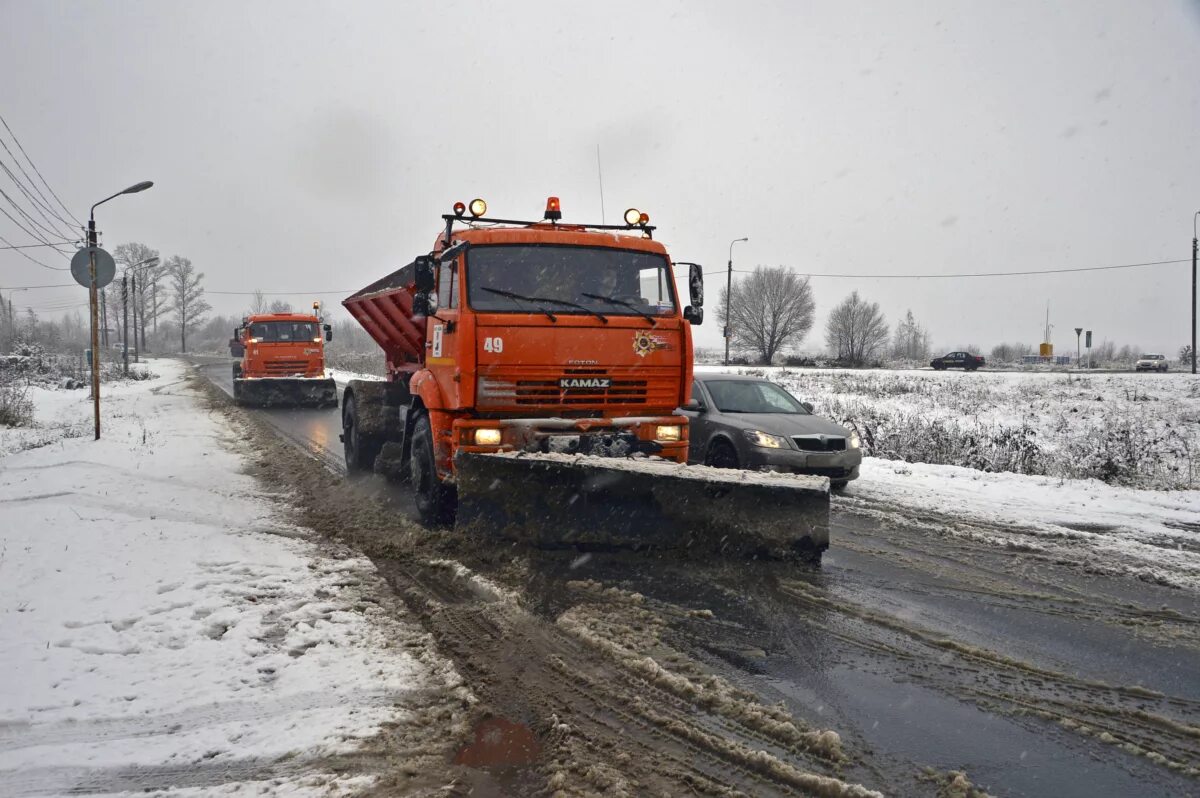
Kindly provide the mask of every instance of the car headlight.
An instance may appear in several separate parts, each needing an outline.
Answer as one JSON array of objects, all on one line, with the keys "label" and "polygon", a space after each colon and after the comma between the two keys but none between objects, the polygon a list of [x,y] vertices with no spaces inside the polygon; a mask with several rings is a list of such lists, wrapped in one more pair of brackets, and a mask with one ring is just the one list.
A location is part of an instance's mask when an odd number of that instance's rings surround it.
[{"label": "car headlight", "polygon": [[861,448],[861,439],[856,431],[851,431],[849,437],[849,444],[850,448],[857,449]]},{"label": "car headlight", "polygon": [[658,425],[655,429],[655,439],[660,441],[677,442],[681,440],[681,427],[678,425]]},{"label": "car headlight", "polygon": [[760,447],[778,449],[787,447],[786,439],[780,436],[773,435],[757,430],[745,430],[744,433],[747,439],[755,445]]},{"label": "car headlight", "polygon": [[479,428],[474,431],[474,441],[476,445],[499,445],[501,442],[501,429]]}]

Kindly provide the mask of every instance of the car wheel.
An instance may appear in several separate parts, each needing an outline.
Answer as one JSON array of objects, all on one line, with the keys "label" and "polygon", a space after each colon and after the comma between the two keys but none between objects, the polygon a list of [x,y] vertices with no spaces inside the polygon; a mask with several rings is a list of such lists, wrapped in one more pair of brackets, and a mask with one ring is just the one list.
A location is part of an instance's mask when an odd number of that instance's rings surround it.
[{"label": "car wheel", "polygon": [[455,499],[453,489],[443,484],[437,477],[431,425],[427,414],[421,413],[415,421],[412,437],[410,463],[410,475],[414,493],[414,500],[422,523],[429,525],[445,524],[452,522]]},{"label": "car wheel", "polygon": [[717,468],[726,468],[735,469],[739,467],[738,458],[737,454],[732,445],[725,441],[721,440],[717,440],[710,447],[705,459],[705,465]]},{"label": "car wheel", "polygon": [[830,485],[830,489],[835,492],[843,492],[849,483],[849,480],[831,480]]},{"label": "car wheel", "polygon": [[358,423],[355,399],[351,392],[345,396],[343,411],[343,442],[345,459],[348,471],[373,471],[376,457],[383,443],[363,433]]}]

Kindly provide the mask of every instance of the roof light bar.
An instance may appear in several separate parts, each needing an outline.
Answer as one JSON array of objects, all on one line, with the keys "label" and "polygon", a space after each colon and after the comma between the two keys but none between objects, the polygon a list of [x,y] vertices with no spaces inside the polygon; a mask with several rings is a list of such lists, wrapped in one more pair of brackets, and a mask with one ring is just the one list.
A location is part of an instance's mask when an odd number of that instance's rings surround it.
[{"label": "roof light bar", "polygon": [[559,221],[562,217],[561,207],[559,198],[555,196],[547,197],[546,208],[544,218],[545,220]]}]

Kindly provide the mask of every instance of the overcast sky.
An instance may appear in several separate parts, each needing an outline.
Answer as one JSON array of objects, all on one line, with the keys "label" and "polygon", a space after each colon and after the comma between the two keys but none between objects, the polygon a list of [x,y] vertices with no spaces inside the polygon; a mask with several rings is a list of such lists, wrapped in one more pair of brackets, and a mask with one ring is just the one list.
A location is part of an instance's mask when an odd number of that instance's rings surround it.
[{"label": "overcast sky", "polygon": [[[629,205],[648,211],[674,256],[723,271],[731,238],[750,237],[734,249],[735,268],[780,264],[805,273],[894,274],[1017,271],[1189,259],[1193,216],[1200,204],[1200,2],[1179,0],[1041,3],[559,3],[69,2],[0,0],[0,111],[57,193],[81,219],[92,202],[141,179],[156,181],[152,191],[111,201],[96,213],[106,247],[133,240],[194,260],[212,290],[285,292],[299,306],[319,290],[331,304],[428,249],[450,204],[484,196],[495,216],[537,217],[550,193],[561,197],[566,221],[600,220],[597,144],[602,157],[605,210],[610,223]],[[940,348],[1040,340],[1048,299],[1057,346],[1074,351],[1074,326],[1095,329],[1096,337],[1174,353],[1189,337],[1190,263],[1059,276],[922,280],[813,278],[819,317],[803,348],[821,349],[825,315],[852,288],[880,304],[891,322],[911,308]],[[63,282],[63,276],[0,250],[0,287]],[[50,308],[84,289],[21,291],[16,304]],[[233,314],[248,307],[248,297],[209,294],[216,311]],[[712,308],[696,344],[718,348],[721,334]],[[29,239],[0,216],[0,234],[17,244]],[[710,276],[710,305],[724,276]]]}]

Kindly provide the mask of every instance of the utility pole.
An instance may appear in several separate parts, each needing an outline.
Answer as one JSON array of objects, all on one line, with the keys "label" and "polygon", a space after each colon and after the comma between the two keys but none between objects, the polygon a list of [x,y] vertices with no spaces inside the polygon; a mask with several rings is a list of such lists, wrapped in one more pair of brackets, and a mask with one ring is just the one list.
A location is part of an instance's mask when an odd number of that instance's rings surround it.
[{"label": "utility pole", "polygon": [[138,329],[137,298],[136,271],[130,275],[131,287],[131,303],[133,314],[133,336],[135,363],[139,362]]},{"label": "utility pole", "polygon": [[128,351],[129,349],[128,339],[129,325],[128,310],[129,306],[128,287],[128,276],[123,274],[121,287],[122,305],[122,317],[123,321],[122,336],[123,362],[123,374],[128,377],[129,369]]},{"label": "utility pole", "polygon": [[748,237],[743,237],[735,240],[730,243],[727,270],[727,287],[725,309],[725,321],[724,330],[725,346],[724,365],[729,366],[729,359],[731,332],[731,324],[730,313],[732,294],[731,286],[732,280],[732,250],[735,243],[748,241]]},{"label": "utility pole", "polygon": [[97,240],[93,206],[87,233],[87,244],[89,248],[89,303],[91,322],[91,389],[94,413],[94,440],[100,440],[100,396],[99,345],[97,300],[96,266],[95,249],[97,245]]},{"label": "utility pole", "polygon": [[1191,301],[1191,374],[1197,374],[1197,257],[1198,250],[1197,227],[1197,220],[1200,216],[1200,210],[1194,216],[1194,231],[1192,251],[1192,278]]}]

